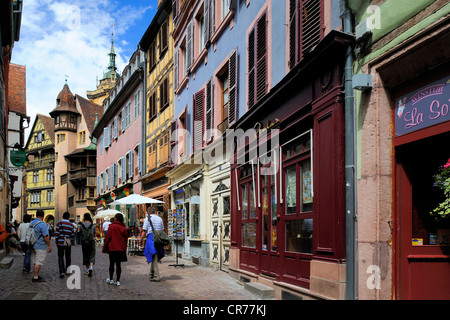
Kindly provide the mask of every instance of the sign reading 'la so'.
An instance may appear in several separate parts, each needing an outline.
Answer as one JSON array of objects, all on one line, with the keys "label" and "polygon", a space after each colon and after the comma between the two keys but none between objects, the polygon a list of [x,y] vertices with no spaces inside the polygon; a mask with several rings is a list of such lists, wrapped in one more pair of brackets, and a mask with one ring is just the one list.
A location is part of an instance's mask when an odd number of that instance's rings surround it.
[{"label": "sign reading 'la so'", "polygon": [[395,112],[395,124],[396,136],[403,135],[409,133],[450,120],[450,75],[440,80],[436,81],[406,95],[400,98],[396,103]]}]

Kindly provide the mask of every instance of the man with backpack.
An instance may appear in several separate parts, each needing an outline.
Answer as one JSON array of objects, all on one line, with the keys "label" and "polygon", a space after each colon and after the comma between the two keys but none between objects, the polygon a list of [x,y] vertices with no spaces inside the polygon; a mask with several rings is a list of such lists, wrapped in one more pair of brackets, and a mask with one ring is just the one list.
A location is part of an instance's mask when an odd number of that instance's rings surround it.
[{"label": "man with backpack", "polygon": [[91,217],[89,213],[85,213],[83,219],[83,223],[80,225],[81,229],[81,239],[83,259],[83,263],[86,267],[86,274],[90,277],[92,277],[93,270],[93,266],[95,263],[95,234],[96,230]]},{"label": "man with backpack", "polygon": [[[31,243],[28,244],[33,247],[34,251],[32,255],[34,258],[34,275],[31,282],[46,282],[39,274],[42,265],[44,265],[47,253],[52,251],[47,224],[43,222],[44,216],[44,211],[40,209],[36,211],[36,217],[30,224],[29,228],[33,228],[34,233],[31,237],[36,239],[33,245],[34,240],[31,240]],[[29,236],[27,231],[27,233],[27,239]],[[28,238],[26,241],[30,241]]]}]

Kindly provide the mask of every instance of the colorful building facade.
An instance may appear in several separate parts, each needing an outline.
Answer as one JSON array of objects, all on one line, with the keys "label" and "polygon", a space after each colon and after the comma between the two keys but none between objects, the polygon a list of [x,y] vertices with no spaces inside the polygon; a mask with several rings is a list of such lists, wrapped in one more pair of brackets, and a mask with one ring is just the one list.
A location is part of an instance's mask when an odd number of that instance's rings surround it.
[{"label": "colorful building facade", "polygon": [[[450,127],[448,108],[448,93],[450,53],[448,47],[450,32],[450,6],[447,1],[398,1],[370,2],[349,1],[349,6],[355,16],[357,49],[360,54],[356,56],[353,71],[356,80],[369,78],[371,82],[355,89],[357,165],[357,184],[358,212],[355,259],[357,263],[357,298],[362,299],[449,299],[450,272],[448,250],[449,219],[441,219],[431,213],[445,198],[442,190],[436,187],[434,177],[447,162],[450,157],[448,146]],[[375,276],[366,282],[370,270]]]},{"label": "colorful building facade", "polygon": [[[97,173],[96,177],[97,183],[96,200],[96,211],[107,208],[107,204],[132,193],[140,194],[142,189],[140,179],[144,171],[142,163],[143,156],[141,139],[142,133],[142,118],[144,110],[143,64],[144,60],[144,53],[137,49],[130,59],[129,63],[124,69],[121,76],[117,80],[116,86],[112,88],[109,96],[103,102],[104,113],[95,126],[91,136],[96,140]],[[129,225],[137,222],[137,215],[136,208],[114,206],[113,208],[122,211]]]},{"label": "colorful building facade", "polygon": [[41,114],[37,114],[30,132],[25,148],[27,156],[29,160],[26,170],[26,203],[21,204],[25,209],[27,214],[36,217],[36,210],[41,209],[45,212],[44,220],[47,222],[55,220],[55,145],[54,122],[52,118]]},{"label": "colorful building facade", "polygon": [[96,148],[92,144],[90,136],[97,118],[103,116],[103,107],[92,102],[78,95],[73,95],[66,81],[56,100],[56,106],[49,114],[54,119],[55,149],[55,167],[54,171],[55,181],[55,217],[56,221],[62,220],[62,215],[66,210],[70,213],[72,219],[81,220],[85,212],[95,214],[96,205],[94,200],[96,187]]},{"label": "colorful building facade", "polygon": [[144,97],[146,105],[145,112],[142,117],[143,134],[142,139],[145,152],[144,163],[144,171],[141,179],[142,185],[142,195],[165,202],[154,207],[163,219],[167,229],[168,211],[170,207],[170,193],[167,188],[171,184],[165,174],[171,169],[170,156],[171,134],[174,117],[174,111],[175,97],[173,93],[174,79],[173,36],[172,1],[158,1],[158,9],[153,19],[140,41],[139,46],[146,54],[145,69],[145,92]]}]

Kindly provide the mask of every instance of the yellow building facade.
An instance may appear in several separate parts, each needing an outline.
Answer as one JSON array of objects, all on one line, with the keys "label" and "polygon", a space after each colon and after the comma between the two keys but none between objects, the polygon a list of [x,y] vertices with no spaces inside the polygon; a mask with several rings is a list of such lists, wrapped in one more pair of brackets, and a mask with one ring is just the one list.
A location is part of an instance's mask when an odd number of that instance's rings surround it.
[{"label": "yellow building facade", "polygon": [[173,30],[172,7],[172,2],[167,0],[158,2],[158,10],[138,46],[146,53],[146,68],[145,91],[146,110],[143,125],[145,129],[145,166],[145,173],[141,179],[143,195],[164,201],[164,205],[156,209],[163,214],[163,218],[167,217],[167,213],[169,202],[169,193],[167,189],[169,182],[165,175],[170,169],[170,141],[171,129],[174,118],[174,98],[173,83],[174,79],[173,40],[172,34]]},{"label": "yellow building facade", "polygon": [[36,218],[36,210],[41,209],[45,212],[44,221],[54,221],[55,215],[55,198],[54,194],[55,184],[54,166],[55,160],[55,153],[54,128],[53,119],[47,116],[41,114],[37,114],[25,148],[29,161],[26,170],[26,213]]}]

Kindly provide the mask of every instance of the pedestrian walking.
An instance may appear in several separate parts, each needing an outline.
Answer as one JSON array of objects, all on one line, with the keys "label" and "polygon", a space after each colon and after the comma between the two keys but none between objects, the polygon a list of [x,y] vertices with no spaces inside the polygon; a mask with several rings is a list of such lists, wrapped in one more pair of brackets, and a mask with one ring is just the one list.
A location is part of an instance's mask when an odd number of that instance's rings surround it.
[{"label": "pedestrian walking", "polygon": [[20,240],[20,245],[22,249],[24,252],[23,269],[23,273],[30,273],[31,271],[31,253],[32,249],[29,245],[25,243],[26,233],[31,221],[31,216],[27,214],[25,214],[23,218],[23,222],[19,225],[18,231],[18,235]]},{"label": "pedestrian walking", "polygon": [[45,279],[39,276],[40,268],[45,264],[45,260],[48,252],[52,252],[51,242],[50,244],[48,229],[47,224],[43,222],[44,216],[44,212],[41,208],[36,211],[36,218],[30,223],[30,227],[34,228],[35,237],[37,241],[36,242],[33,247],[32,256],[32,260],[34,260],[34,274],[31,282],[45,282]]},{"label": "pedestrian walking", "polygon": [[83,263],[86,267],[86,274],[90,277],[92,277],[93,270],[93,266],[95,263],[95,235],[96,229],[92,221],[91,215],[89,213],[85,213],[83,218],[83,222],[80,226],[81,228],[81,241],[82,247]]},{"label": "pedestrian walking", "polygon": [[[73,225],[69,220],[71,214],[67,211],[63,213],[63,219],[56,224],[55,238],[55,242],[57,246],[58,252],[58,262],[60,278],[64,278],[65,274],[69,274],[66,269],[71,265],[71,240],[75,233],[75,229]],[[64,257],[66,262],[64,264]]]},{"label": "pedestrian walking", "polygon": [[80,221],[79,220],[77,226],[76,230],[76,234],[75,239],[76,237],[76,242],[77,244],[81,244],[81,226],[82,222]]},{"label": "pedestrian walking", "polygon": [[[124,218],[121,213],[117,213],[114,218],[114,220],[109,226],[106,238],[104,244],[102,252],[109,254],[109,278],[106,279],[106,282],[110,284],[116,284],[116,286],[120,286],[121,268],[121,262],[126,262],[127,260],[126,252],[127,248],[128,231],[123,222]],[[114,272],[116,270],[116,281],[113,280]]]},{"label": "pedestrian walking", "polygon": [[[70,239],[72,244],[72,245],[76,245],[76,236],[75,231],[74,233]],[[73,226],[76,231],[77,225],[77,224],[74,219],[69,219],[70,223],[72,223]]]},{"label": "pedestrian walking", "polygon": [[53,235],[54,235],[55,232],[53,226],[53,222],[51,221],[50,220],[47,224],[49,232],[49,239],[51,240]]},{"label": "pedestrian walking", "polygon": [[107,232],[110,225],[110,224],[114,222],[114,218],[109,219],[111,220],[107,220],[103,223],[102,227],[105,240],[106,238]]},{"label": "pedestrian walking", "polygon": [[147,210],[148,214],[143,226],[140,241],[141,245],[145,236],[147,237],[146,247],[145,245],[144,254],[151,265],[149,275],[149,280],[155,282],[160,282],[160,276],[158,263],[164,256],[164,247],[159,245],[155,244],[153,240],[153,230],[157,230],[159,231],[164,229],[164,226],[162,218],[158,216],[153,208],[149,207]]}]

